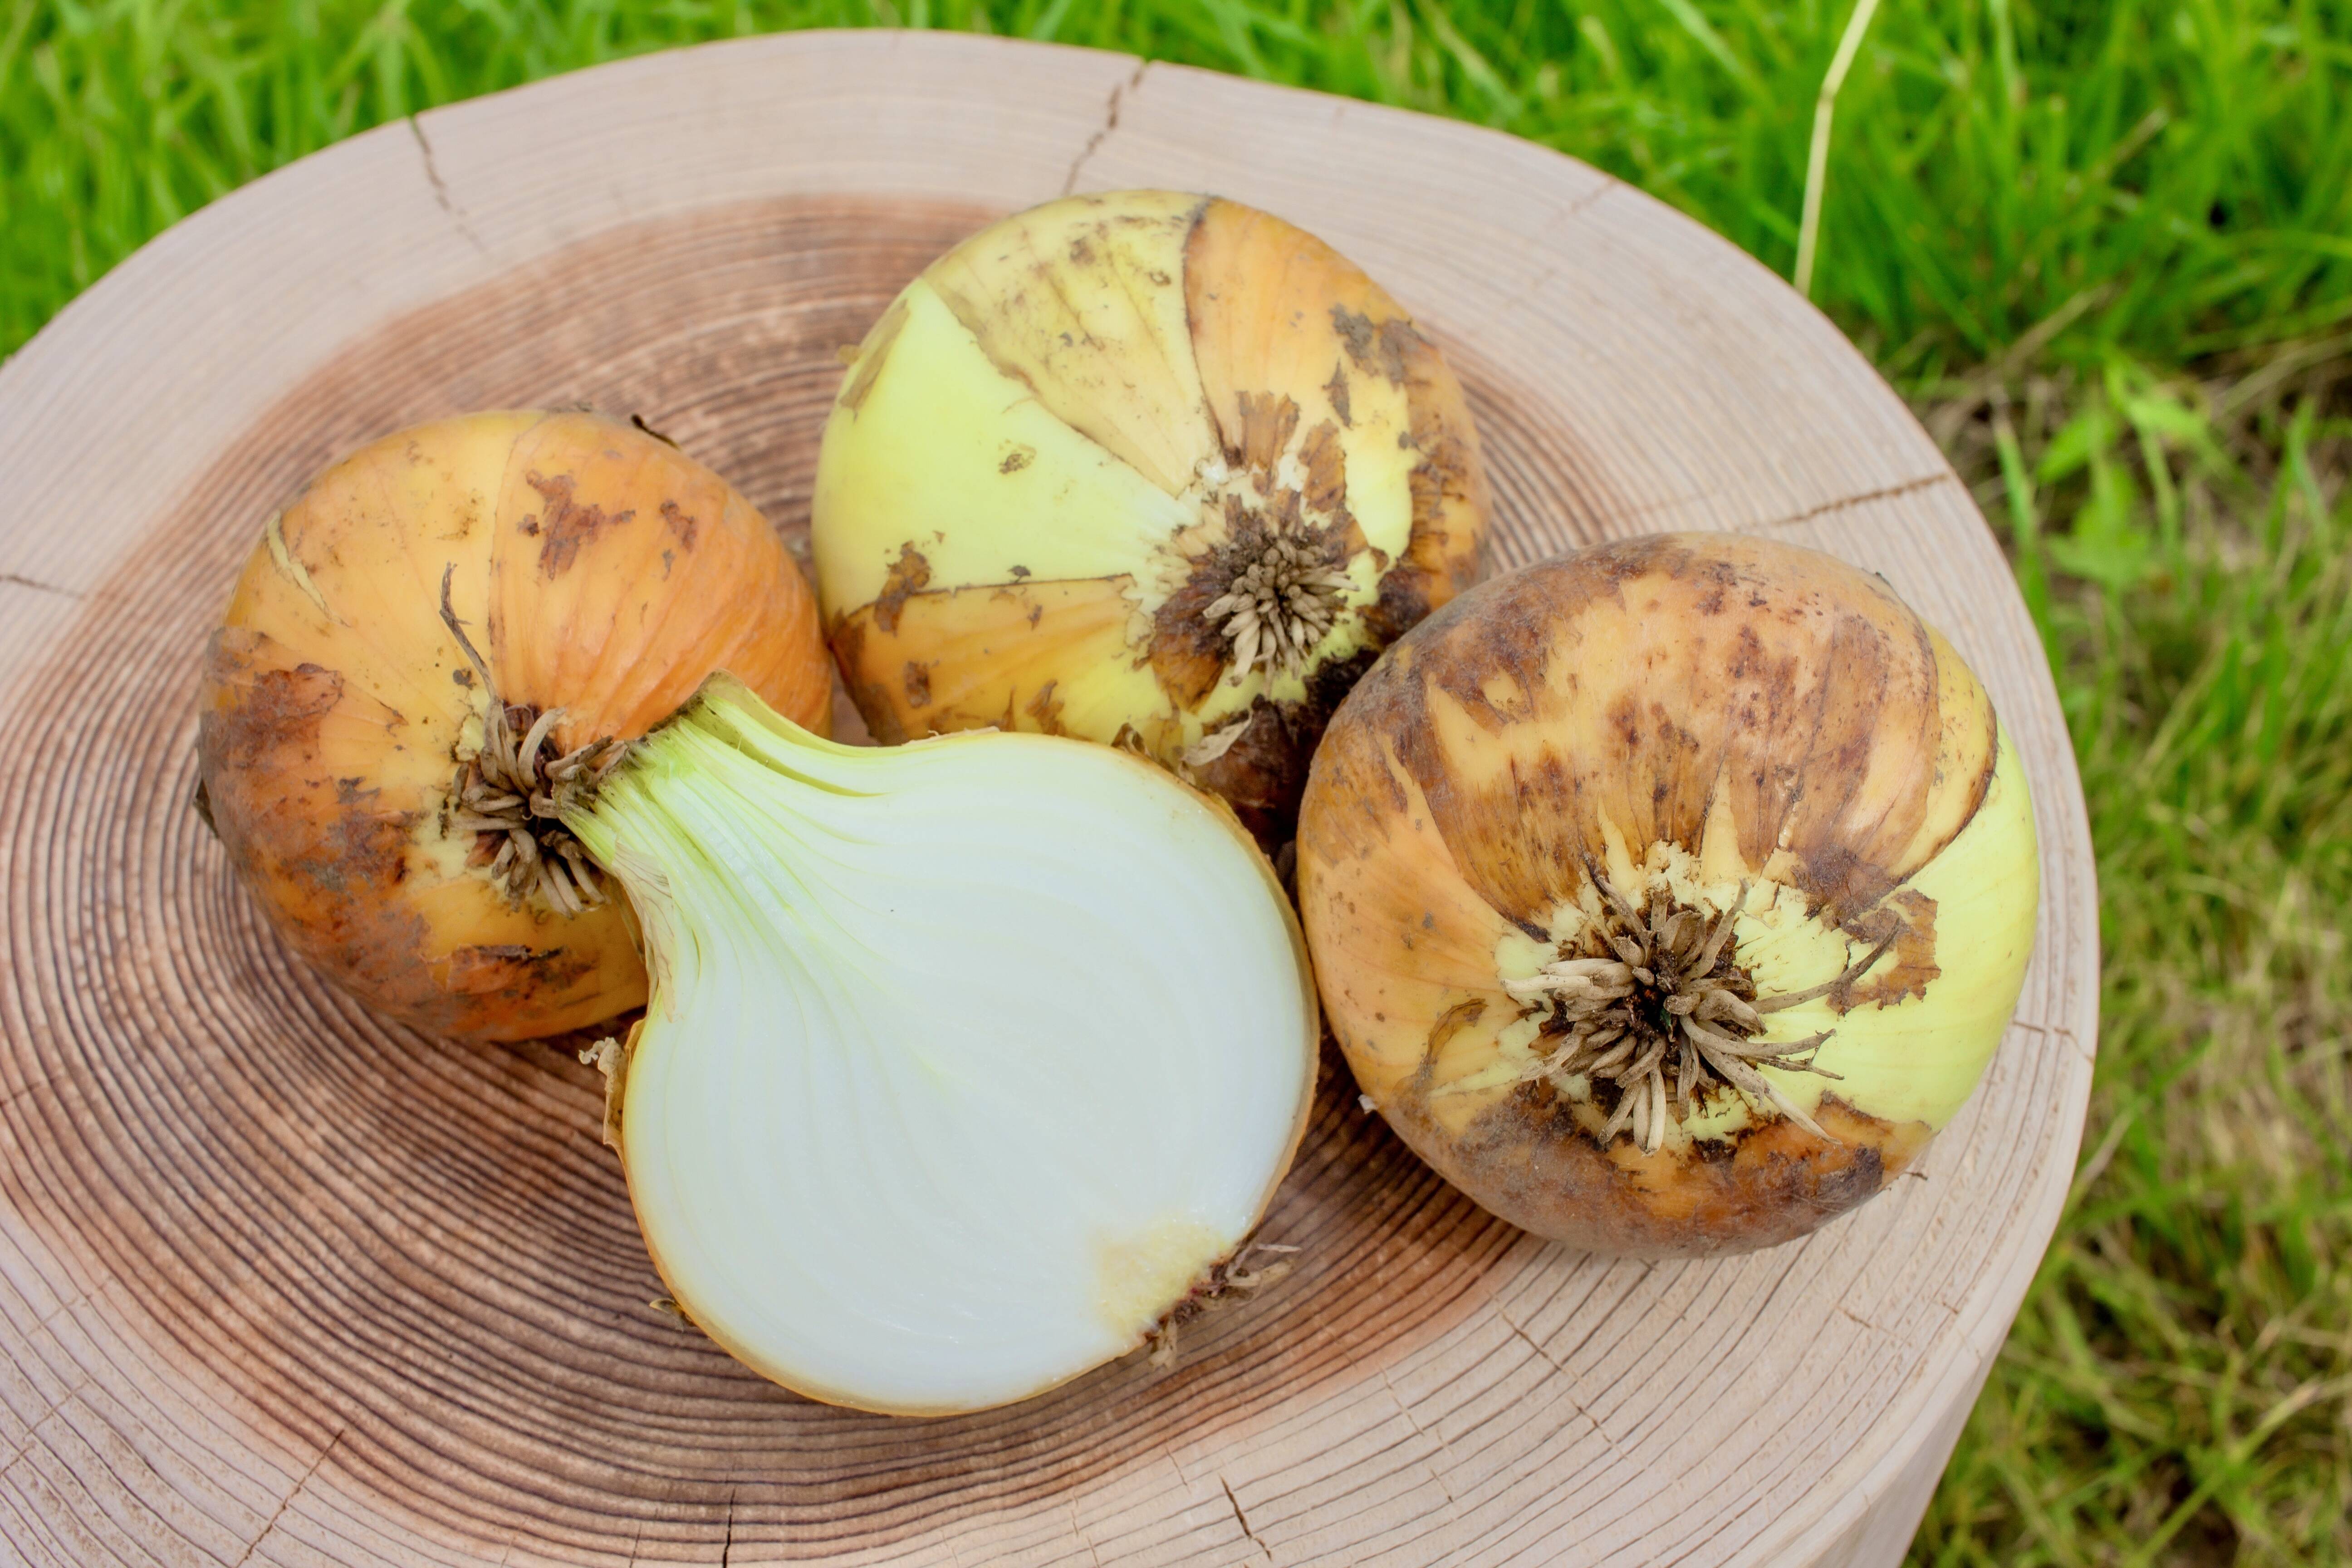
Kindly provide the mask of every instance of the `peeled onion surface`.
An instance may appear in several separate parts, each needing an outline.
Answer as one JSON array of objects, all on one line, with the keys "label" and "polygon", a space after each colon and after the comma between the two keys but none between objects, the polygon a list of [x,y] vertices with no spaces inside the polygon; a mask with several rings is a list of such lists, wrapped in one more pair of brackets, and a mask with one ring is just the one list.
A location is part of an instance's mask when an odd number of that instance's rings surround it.
[{"label": "peeled onion surface", "polygon": [[634,1203],[654,1260],[682,1310],[720,1345],[761,1373],[810,1396],[877,1411],[926,1414],[983,1408],[1034,1394],[1132,1349],[1251,1233],[1296,1149],[1310,1096],[1318,1025],[1301,937],[1265,863],[1226,809],[1146,763],[1108,748],[1030,734],[974,733],[877,751],[814,738],[723,679],[643,745],[569,822],[633,900],[653,977],[651,1005],[619,1072],[618,1135]]}]

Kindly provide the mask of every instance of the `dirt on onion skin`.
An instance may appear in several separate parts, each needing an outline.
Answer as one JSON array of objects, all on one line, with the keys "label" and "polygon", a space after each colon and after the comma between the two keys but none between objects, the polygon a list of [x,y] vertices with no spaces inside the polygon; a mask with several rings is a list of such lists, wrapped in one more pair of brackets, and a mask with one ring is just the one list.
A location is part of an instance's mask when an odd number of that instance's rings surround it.
[{"label": "dirt on onion skin", "polygon": [[1826,1143],[1782,1119],[1744,1128],[1725,1140],[1704,1140],[1643,1155],[1630,1136],[1621,1135],[1604,1147],[1576,1107],[1539,1081],[1521,1086],[1456,1134],[1449,1134],[1430,1116],[1425,1089],[1416,1085],[1379,1107],[1391,1126],[1418,1155],[1491,1212],[1521,1228],[1589,1250],[1636,1258],[1740,1253],[1798,1238],[1875,1194],[1911,1166],[1932,1135],[1922,1122],[1894,1123],[1859,1112],[1832,1095],[1824,1096],[1815,1118],[1837,1141]]},{"label": "dirt on onion skin", "polygon": [[[914,517],[856,548],[896,552],[878,584],[859,577],[856,602],[827,603],[827,630],[849,694],[873,736],[885,742],[986,726],[1055,731],[1137,749],[1227,800],[1269,849],[1290,838],[1312,752],[1336,704],[1381,647],[1475,581],[1490,495],[1467,400],[1433,341],[1377,283],[1324,243],[1280,220],[1218,198],[1140,192],[1070,199],[989,229],[935,263],[924,277],[995,369],[1066,426],[1198,513],[1114,577],[1038,582],[1021,565],[989,565],[968,583],[940,579],[921,543],[950,517]],[[908,314],[902,299],[869,334],[829,430],[860,409]],[[1097,336],[1074,311],[1096,296],[1126,297],[1135,327]],[[1034,449],[1008,446],[996,471],[1034,481]],[[1028,557],[1015,537],[1001,559]],[[1370,511],[1375,545],[1355,509]]]},{"label": "dirt on onion skin", "polygon": [[1334,719],[1312,767],[1298,837],[1300,900],[1329,1021],[1361,1085],[1415,1152],[1490,1210],[1542,1236],[1640,1257],[1747,1249],[1798,1237],[1867,1198],[1914,1161],[1932,1132],[1924,1121],[1888,1121],[1830,1087],[1815,1117],[1827,1139],[1763,1105],[1724,1139],[1690,1139],[1674,1118],[1653,1154],[1631,1128],[1602,1140],[1621,1089],[1606,1078],[1573,1103],[1540,1072],[1457,1100],[1457,1085],[1503,1061],[1497,1031],[1538,1008],[1504,990],[1496,955],[1503,940],[1546,942],[1553,912],[1593,892],[1594,868],[1643,859],[1655,845],[1713,862],[1712,879],[1773,881],[1801,898],[1803,918],[1874,958],[1822,999],[1832,1014],[1916,1002],[1939,976],[1936,900],[1906,883],[1971,821],[1990,788],[1998,739],[1990,700],[1957,656],[1879,581],[1824,556],[1733,535],[1622,541],[1536,565],[1461,596],[1414,628],[1359,683]]},{"label": "dirt on onion skin", "polygon": [[231,627],[216,633],[207,652],[205,677],[211,700],[200,717],[196,751],[215,831],[235,871],[257,892],[275,931],[305,958],[370,1005],[429,1032],[454,1035],[495,1034],[505,1021],[595,987],[594,961],[566,951],[562,942],[461,946],[441,954],[429,921],[404,894],[419,812],[389,807],[358,775],[338,775],[321,743],[321,728],[330,721],[404,729],[400,714],[352,690],[341,674],[308,661],[285,668],[263,636]]}]

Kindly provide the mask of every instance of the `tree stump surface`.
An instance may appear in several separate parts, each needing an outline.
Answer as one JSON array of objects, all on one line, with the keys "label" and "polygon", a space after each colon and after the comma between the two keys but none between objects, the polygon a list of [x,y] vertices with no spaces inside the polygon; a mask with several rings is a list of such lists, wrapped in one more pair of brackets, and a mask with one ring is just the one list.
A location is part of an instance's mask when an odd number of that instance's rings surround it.
[{"label": "tree stump surface", "polygon": [[[2095,1049],[2096,921],[2087,822],[2053,685],[2011,576],[1969,495],[1895,395],[1824,319],[1752,259],[1638,192],[1564,157],[1473,127],[1110,55],[978,38],[864,33],[768,37],[637,59],[418,116],[341,143],[215,203],[124,262],[0,371],[0,1542],[40,1564],[583,1563],[1892,1563],[1898,1561],[2043,1250],[2073,1174]],[[761,1381],[646,1304],[659,1290],[600,1127],[600,1081],[560,1047],[465,1047],[384,1026],[306,973],[270,936],[188,805],[199,648],[263,520],[341,450],[406,423],[481,406],[587,403],[663,429],[803,541],[817,437],[848,345],[930,257],[992,216],[1066,192],[1148,184],[1213,191],[1290,217],[1353,257],[1433,331],[1471,390],[1496,481],[1495,570],[1598,539],[1676,527],[1770,531],[1882,572],[1983,677],[2030,772],[2045,866],[2037,952],[1985,1085],[1907,1182],[1801,1243],[1722,1262],[1612,1262],[1537,1241],[1486,1215],[1418,1164],[1328,1063],[1311,1129],[1264,1234],[1305,1248],[1289,1279],[1190,1331],[1171,1373],[1132,1356],[1034,1402],[962,1419],[898,1421],[809,1404]]]}]

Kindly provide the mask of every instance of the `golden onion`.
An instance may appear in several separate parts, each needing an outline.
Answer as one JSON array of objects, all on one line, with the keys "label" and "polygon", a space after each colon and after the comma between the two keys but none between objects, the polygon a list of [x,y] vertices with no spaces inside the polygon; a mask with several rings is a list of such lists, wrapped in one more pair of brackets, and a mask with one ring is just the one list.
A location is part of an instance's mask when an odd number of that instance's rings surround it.
[{"label": "golden onion", "polygon": [[2017,999],[2032,936],[2039,885],[2034,831],[2022,770],[1983,689],[1952,648],[1876,578],[1807,549],[1729,535],[1667,535],[1604,545],[1516,572],[1460,597],[1393,647],[1334,717],[1306,791],[1297,845],[1301,909],[1328,1018],[1365,1096],[1415,1151],[1481,1204],[1526,1229],[1596,1250],[1643,1256],[1744,1250],[1799,1236],[1881,1190],[1952,1117],[1979,1081]]},{"label": "golden onion", "polygon": [[715,669],[728,668],[800,723],[823,728],[830,709],[830,674],[809,589],[772,527],[724,481],[662,440],[584,413],[501,412],[429,423],[375,441],[327,469],[264,529],[208,648],[199,699],[200,799],[230,860],[283,938],[330,977],[375,1008],[419,1028],[459,1037],[520,1039],[592,1024],[644,1001],[646,982],[622,911],[559,818],[626,742],[675,712]]},{"label": "golden onion", "polygon": [[1286,837],[1309,756],[1330,710],[1379,650],[1472,579],[1487,501],[1476,437],[1460,388],[1426,336],[1373,281],[1324,244],[1280,220],[1221,199],[1146,191],[1062,199],[991,226],[932,265],[884,313],[850,365],[824,433],[814,497],[814,552],[829,637],[860,713],[883,741],[982,727],[1040,731],[1129,745],[1221,795],[1269,842]]}]

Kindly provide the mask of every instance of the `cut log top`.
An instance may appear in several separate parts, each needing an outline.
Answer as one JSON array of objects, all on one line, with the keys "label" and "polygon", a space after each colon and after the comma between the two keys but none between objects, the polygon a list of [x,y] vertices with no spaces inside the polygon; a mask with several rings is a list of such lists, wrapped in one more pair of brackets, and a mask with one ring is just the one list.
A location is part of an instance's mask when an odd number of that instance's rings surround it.
[{"label": "cut log top", "polygon": [[[118,268],[0,372],[0,460],[14,502],[0,538],[0,1541],[34,1563],[1896,1563],[2049,1237],[2073,1170],[2095,1038],[2095,914],[2089,839],[2068,741],[2038,639],[1973,502],[1899,400],[1817,312],[1727,243],[1584,165],[1486,131],[1118,57],[984,39],[871,33],[788,36],[646,58],[431,113],[358,137],[219,201]],[[474,407],[582,403],[647,418],[803,540],[817,436],[848,345],[931,256],[992,216],[1065,192],[1144,184],[1213,191],[1287,216],[1357,259],[1433,331],[1471,390],[1496,490],[1496,570],[1594,540],[1676,527],[1771,531],[1881,572],[1980,673],[2030,771],[2045,865],[2038,947],[2015,1022],[1979,1093],[1907,1183],[1801,1243],[1719,1263],[1613,1263],[1534,1242],[1447,1190],[1366,1113],[1336,1060],[1265,1236],[1302,1248],[1290,1279],[1190,1331],[1172,1372],[1135,1356],[1035,1402],[971,1418],[901,1423],[797,1401],[646,1305],[659,1291],[600,1128],[599,1082],[561,1046],[468,1049],[384,1026],[330,992],[272,940],[187,809],[201,643],[261,521],[338,451],[403,424]]]}]

